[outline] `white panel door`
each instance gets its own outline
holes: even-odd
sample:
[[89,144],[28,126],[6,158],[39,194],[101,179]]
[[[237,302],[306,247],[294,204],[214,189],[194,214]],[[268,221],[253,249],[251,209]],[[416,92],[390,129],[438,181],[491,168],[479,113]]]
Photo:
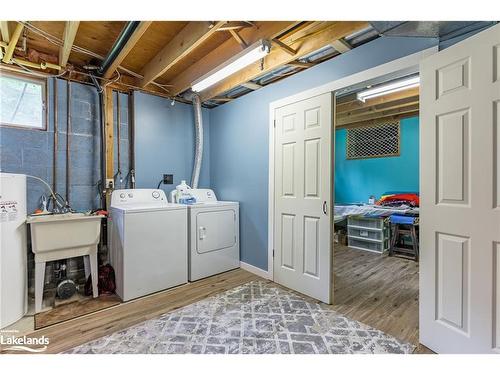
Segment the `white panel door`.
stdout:
[[469,38],[424,60],[421,65],[421,124],[420,128],[421,160],[420,319],[420,342],[438,353],[483,353],[500,352],[500,119],[500,24]]
[[330,215],[332,198],[333,152],[332,134],[333,118],[332,94],[328,93],[276,109],[275,114],[275,196],[274,233],[274,281],[295,290],[327,303],[331,303],[332,285],[332,249]]

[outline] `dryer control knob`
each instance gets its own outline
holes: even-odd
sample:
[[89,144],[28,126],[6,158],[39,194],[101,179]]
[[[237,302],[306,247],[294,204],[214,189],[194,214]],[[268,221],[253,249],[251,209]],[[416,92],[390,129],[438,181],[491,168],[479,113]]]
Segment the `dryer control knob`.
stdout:
[[125,193],[121,193],[120,196],[120,198],[123,198],[121,199],[125,198]]
[[160,197],[160,193],[158,191],[154,191],[152,192],[152,196],[154,199],[158,199]]

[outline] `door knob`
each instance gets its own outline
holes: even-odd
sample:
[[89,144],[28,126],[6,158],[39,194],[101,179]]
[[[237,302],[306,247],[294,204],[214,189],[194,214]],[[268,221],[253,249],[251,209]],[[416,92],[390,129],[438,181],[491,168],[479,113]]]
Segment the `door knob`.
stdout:
[[323,212],[326,216],[327,214],[327,203],[325,200],[323,203]]

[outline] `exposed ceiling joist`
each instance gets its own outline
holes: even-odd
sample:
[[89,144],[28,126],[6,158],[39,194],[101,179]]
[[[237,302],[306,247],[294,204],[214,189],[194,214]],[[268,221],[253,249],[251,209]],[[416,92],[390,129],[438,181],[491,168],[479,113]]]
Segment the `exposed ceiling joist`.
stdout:
[[104,78],[110,78],[121,64],[134,47],[136,46],[140,39],[149,27],[153,21],[142,21],[137,27],[125,45],[115,59],[104,73]]
[[253,64],[229,77],[217,84],[202,92],[201,98],[203,101],[218,96],[231,89],[255,78],[260,75],[267,73],[281,66],[285,65],[321,48],[335,40],[342,38],[356,31],[367,27],[368,22],[352,21],[347,22],[337,22],[323,30],[316,32],[314,38],[307,38],[302,41],[298,41],[289,46],[298,52],[294,55],[292,55],[282,49],[276,49],[266,56],[262,69],[260,62]]
[[363,122],[386,117],[400,115],[410,113],[419,112],[419,104],[405,105],[404,106],[391,109],[386,109],[379,111],[364,114],[357,116],[345,116],[340,118],[336,118],[335,126],[345,126],[349,124],[354,123]]
[[273,39],[272,42],[274,44],[289,54],[293,56],[298,52],[284,43],[277,39]]
[[163,74],[168,70],[176,63],[192,51],[201,44],[222,26],[225,22],[218,22],[214,24],[210,22],[203,21],[201,22],[189,22],[163,49],[143,68],[142,75],[144,76],[139,85],[143,88],[155,79]]
[[229,31],[232,36],[240,45],[243,49],[247,47],[248,45],[238,33],[238,32],[232,29],[229,30]]
[[59,50],[59,65],[64,68],[67,64],[71,51],[80,23],[80,21],[65,21],[65,27],[63,37],[63,44]]
[[336,124],[336,128],[353,128],[369,126],[377,124],[383,122],[399,120],[410,117],[419,116],[419,111],[417,110],[412,112],[412,111],[395,115],[391,115],[383,117],[378,117],[371,119],[355,122],[347,123],[343,125]]
[[0,30],[3,43],[4,42],[9,43],[10,41],[10,34],[9,30],[8,21],[0,21]]
[[244,28],[253,27],[253,23],[246,21],[229,21],[219,28],[218,31],[222,31],[237,30]]
[[337,101],[336,112],[340,113],[354,110],[365,107],[368,105],[372,106],[395,101],[411,97],[419,97],[419,87],[409,89],[393,93],[370,99],[369,99],[364,103],[358,100],[356,94],[352,94],[338,99]]
[[[188,89],[195,80],[209,72],[229,59],[233,56],[241,51],[241,47],[235,43],[233,39],[229,39],[216,48],[205,56],[203,60],[198,61],[179,74],[176,78],[168,83],[172,84],[172,94],[176,95]],[[298,21],[279,21],[275,22],[265,22],[250,28],[242,29],[239,34],[247,43],[252,44],[261,39],[271,39],[285,32],[299,23]]]
[[3,62],[8,64],[11,63],[11,60],[13,56],[15,48],[20,37],[23,29],[24,28],[23,24],[19,23],[18,23],[14,32],[5,51],[4,55],[2,59]]
[[279,40],[287,45],[289,45],[297,41],[308,37],[316,32],[334,24],[334,21],[307,21],[309,22],[304,22],[299,25],[291,31],[280,36]]
[[344,53],[350,51],[352,48],[349,44],[342,39],[341,39],[334,41],[331,43],[332,47],[340,53]]
[[416,112],[418,113],[419,107],[419,88],[417,87],[393,93],[370,99],[363,102],[356,99],[356,94],[352,94],[341,98],[337,101],[336,110],[336,126],[343,127],[354,125],[357,126],[363,126],[372,124],[377,121],[381,121],[384,119],[396,118],[396,116],[407,116]]
[[340,113],[336,115],[337,120],[342,120],[357,121],[358,118],[365,116],[377,115],[381,113],[388,114],[392,111],[395,113],[406,108],[414,107],[414,106],[418,107],[419,103],[418,99],[416,100],[405,99],[400,101],[386,103],[381,105],[375,106],[369,106],[365,108],[358,110],[354,112]]
[[256,83],[252,82],[246,82],[241,84],[242,86],[252,90],[257,90],[261,88],[262,88],[262,86]]

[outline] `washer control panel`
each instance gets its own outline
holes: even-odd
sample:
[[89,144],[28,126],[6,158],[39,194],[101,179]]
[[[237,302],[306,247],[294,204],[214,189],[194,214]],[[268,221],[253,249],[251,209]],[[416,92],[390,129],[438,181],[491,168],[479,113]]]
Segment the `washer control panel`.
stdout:
[[163,190],[155,189],[121,189],[113,191],[111,198],[111,206],[116,206],[117,204],[132,203],[138,204],[142,203],[159,202],[167,202],[166,196]]

